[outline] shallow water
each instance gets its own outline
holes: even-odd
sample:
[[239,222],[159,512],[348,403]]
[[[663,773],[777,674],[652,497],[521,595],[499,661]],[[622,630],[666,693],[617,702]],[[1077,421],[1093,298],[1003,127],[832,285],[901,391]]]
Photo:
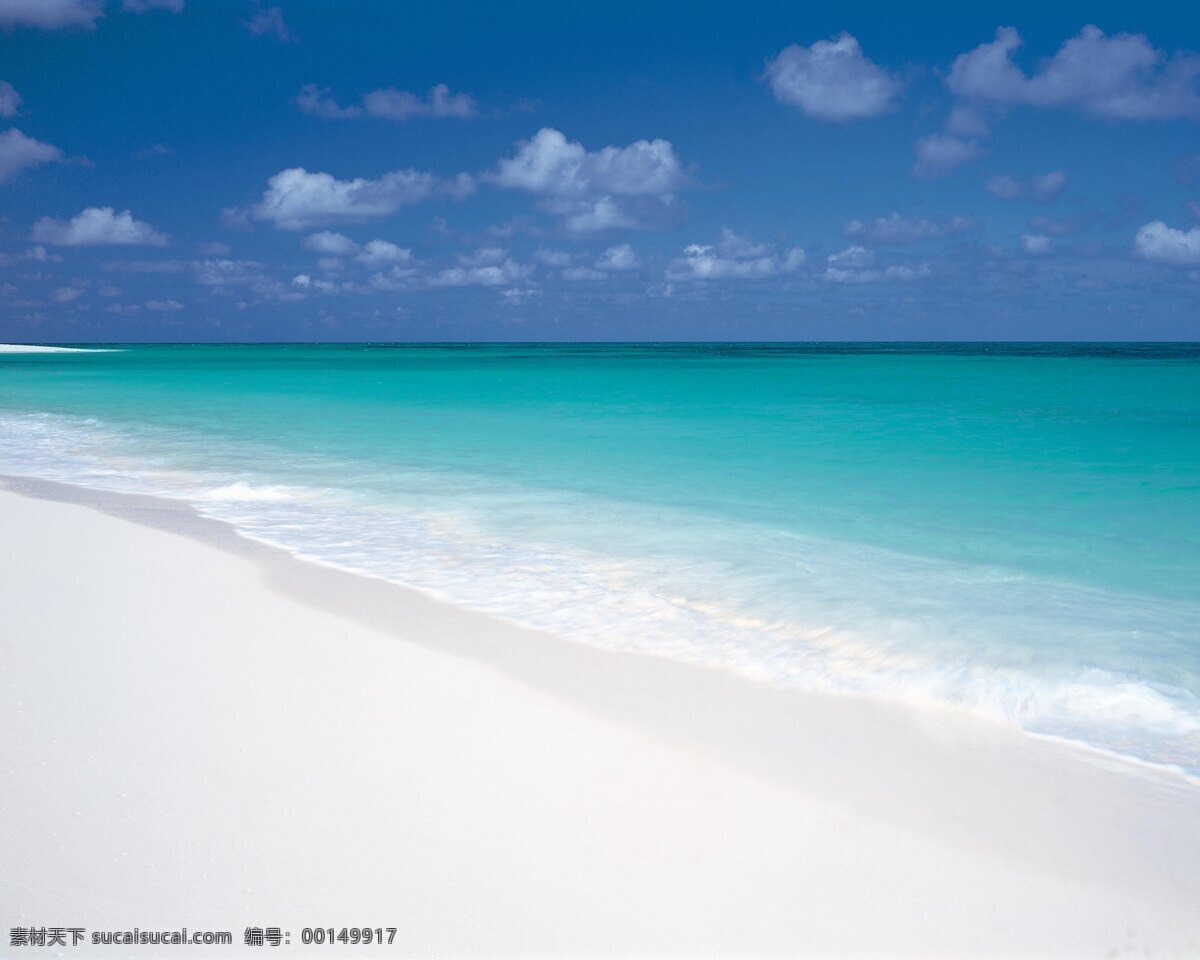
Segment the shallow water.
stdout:
[[181,498],[255,536],[327,563],[380,575],[592,644],[651,651],[801,686],[963,706],[1025,727],[1200,772],[1200,348],[1195,345],[817,345],[140,346],[109,353],[7,354],[0,358],[0,471]]

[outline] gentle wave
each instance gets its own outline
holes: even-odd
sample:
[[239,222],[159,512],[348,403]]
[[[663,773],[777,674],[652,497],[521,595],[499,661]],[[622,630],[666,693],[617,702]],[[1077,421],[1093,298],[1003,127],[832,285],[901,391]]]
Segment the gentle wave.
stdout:
[[295,482],[298,467],[285,450],[226,450],[220,458],[183,433],[122,431],[94,420],[43,415],[0,416],[0,470],[113,490],[180,498],[247,535],[324,564],[385,578],[570,639],[611,649],[643,651],[806,689],[886,697],[924,706],[953,707],[1147,761],[1200,773],[1200,705],[1195,674],[1181,669],[1175,682],[1153,674],[1154,653],[1138,654],[1138,644],[1184,646],[1200,617],[1197,604],[1136,596],[1027,576],[1001,568],[918,557],[739,522],[720,525],[701,517],[529,487],[499,487],[474,478],[417,471],[383,495],[371,485],[373,466],[343,462],[325,465],[324,483]]

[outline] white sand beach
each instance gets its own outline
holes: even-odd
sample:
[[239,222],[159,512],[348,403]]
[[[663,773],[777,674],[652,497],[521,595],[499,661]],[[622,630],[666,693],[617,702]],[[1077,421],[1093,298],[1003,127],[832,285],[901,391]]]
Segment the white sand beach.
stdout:
[[434,601],[412,590],[299,561],[169,501],[117,496],[17,480],[0,497],[1,688],[0,693],[0,896],[6,925],[233,930],[235,946],[22,948],[19,956],[260,956],[264,949],[241,946],[245,926],[281,926],[292,940],[269,954],[315,956],[299,939],[302,927],[397,927],[391,947],[319,947],[326,955],[439,956],[1183,957],[1200,955],[1200,788],[1180,778],[958,715],[788,691],[658,658],[590,649]]
[[70,353],[93,352],[112,352],[105,348],[83,348],[21,344],[0,343],[0,354],[47,353]]

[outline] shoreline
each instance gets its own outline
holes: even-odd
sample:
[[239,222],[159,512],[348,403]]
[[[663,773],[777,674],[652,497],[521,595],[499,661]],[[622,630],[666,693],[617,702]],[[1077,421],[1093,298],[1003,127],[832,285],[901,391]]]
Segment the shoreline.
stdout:
[[[287,571],[310,567],[329,572],[330,580],[346,578],[380,584],[388,590],[405,593],[455,617],[471,617],[492,628],[511,631],[529,641],[533,636],[552,648],[562,644],[634,662],[663,662],[682,674],[715,675],[750,691],[770,690],[777,697],[810,697],[828,702],[858,704],[921,724],[941,721],[1026,738],[1080,755],[1076,758],[1108,766],[1132,776],[1147,775],[1200,788],[1200,777],[1177,765],[1153,761],[1070,737],[1030,730],[1015,723],[947,703],[932,701],[918,703],[866,692],[827,692],[763,679],[719,665],[708,665],[643,649],[611,649],[564,637],[501,615],[459,603],[440,592],[310,556],[241,531],[231,522],[202,513],[183,498],[113,491],[72,482],[0,473],[0,488],[30,498],[84,505],[124,520],[186,536],[234,555],[251,558],[267,572],[273,589],[303,602],[391,633],[401,639],[413,640],[379,612],[384,592],[380,589],[366,605],[367,615],[353,605],[333,600],[339,591],[322,585],[310,593],[293,588]],[[463,648],[460,652],[468,656],[488,656],[488,650]],[[514,678],[532,683],[532,678],[514,672]]]
[[[605,907],[555,933],[492,916],[492,941],[479,930],[472,941],[434,923],[413,951],[552,954],[771,953],[998,956],[1089,955],[1103,944],[1116,949],[1116,926],[1135,928],[1137,943],[1192,950],[1200,940],[1194,905],[1200,895],[1200,790],[1182,775],[964,716],[780,688],[655,656],[587,647],[441,602],[410,588],[310,562],[250,539],[178,502],[18,478],[0,478],[0,516],[34,516],[12,559],[5,566],[5,609],[19,608],[68,654],[61,610],[21,595],[72,548],[99,579],[78,599],[111,624],[102,641],[119,650],[127,641],[110,597],[132,586],[100,573],[106,549],[133,541],[179,578],[157,614],[160,632],[171,605],[211,586],[183,576],[197,565],[246,592],[241,608],[211,610],[212,620],[265,665],[289,653],[286,638],[264,639],[264,617],[288,622],[304,635],[305,656],[324,663],[334,652],[329,637],[352,638],[343,668],[374,683],[377,722],[392,724],[388,678],[442,675],[447,692],[478,685],[513,711],[485,710],[480,718],[510,750],[500,758],[433,742],[413,789],[437,791],[492,764],[491,790],[510,782],[539,781],[555,797],[546,820],[521,832],[536,854],[516,871],[546,896],[564,882],[577,919],[587,891]],[[670,861],[674,882],[726,889],[724,898],[667,889],[659,882],[621,892],[631,865],[645,866],[645,851],[630,843],[648,819],[682,844]],[[569,745],[548,757],[529,733],[544,728],[521,719],[527,701],[610,759],[602,777]],[[520,810],[494,811],[459,800],[455,828],[510,836]],[[230,665],[217,658],[181,682],[184,701],[226,681]],[[671,826],[638,807],[708,805],[707,784],[727,802]],[[445,816],[408,798],[397,812],[405,835]],[[592,796],[556,795],[560,778],[583,762]],[[55,822],[23,804],[8,821],[33,821],[29,836],[42,839]],[[0,881],[10,904],[42,906],[11,874]],[[56,666],[17,637],[9,654],[33,667]],[[45,718],[63,741],[81,729],[64,702],[62,718]],[[96,701],[94,708],[128,726],[135,705]],[[77,806],[96,806],[111,825],[113,811],[82,781]],[[428,737],[453,724],[440,703],[429,703]],[[541,833],[555,834],[575,855],[546,859]],[[292,677],[280,696],[297,710],[307,673]],[[345,814],[355,798],[331,784],[325,801]],[[598,838],[576,836],[582,804],[596,820]],[[826,920],[801,923],[787,911],[818,903]],[[616,873],[589,868],[598,841]],[[348,712],[363,709],[350,686],[334,706]],[[386,768],[389,744],[376,742],[368,754]],[[10,792],[20,805],[39,798],[38,788]],[[623,932],[596,940],[599,917]],[[332,744],[316,746],[317,758],[338,765]],[[676,925],[650,922],[646,900]],[[883,909],[883,933],[860,928]],[[133,927],[136,917],[110,917],[108,928]],[[367,856],[383,889],[391,889],[383,867]],[[686,854],[697,843],[721,865]],[[187,720],[202,730],[219,722],[203,715]],[[215,922],[233,926],[259,921],[240,915]],[[904,922],[916,899],[927,913]],[[100,523],[105,537],[75,534]],[[741,924],[754,917],[766,923],[754,933]],[[997,926],[997,903],[1013,913]],[[500,886],[475,892],[506,899]],[[5,738],[8,754],[29,747]],[[8,848],[34,840],[8,836]],[[154,656],[175,656],[167,643]]]

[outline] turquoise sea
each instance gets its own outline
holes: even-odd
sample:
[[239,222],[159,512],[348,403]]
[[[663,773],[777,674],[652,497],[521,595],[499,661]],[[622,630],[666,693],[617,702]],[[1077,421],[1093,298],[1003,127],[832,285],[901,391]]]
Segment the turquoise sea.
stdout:
[[108,352],[0,355],[0,472],[182,498],[250,535],[322,562],[386,577],[583,643],[649,652],[805,688],[961,707],[1044,733],[1200,773],[1200,344],[880,344],[382,345],[121,346]]

